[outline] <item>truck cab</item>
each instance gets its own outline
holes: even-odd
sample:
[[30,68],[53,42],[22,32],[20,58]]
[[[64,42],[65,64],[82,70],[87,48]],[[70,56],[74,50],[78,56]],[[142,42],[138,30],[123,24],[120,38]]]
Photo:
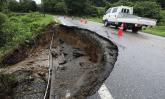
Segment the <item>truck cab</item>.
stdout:
[[111,17],[112,19],[116,19],[120,14],[133,14],[133,7],[119,6],[120,7],[115,7],[109,8],[106,12],[106,16],[105,14],[104,18]]

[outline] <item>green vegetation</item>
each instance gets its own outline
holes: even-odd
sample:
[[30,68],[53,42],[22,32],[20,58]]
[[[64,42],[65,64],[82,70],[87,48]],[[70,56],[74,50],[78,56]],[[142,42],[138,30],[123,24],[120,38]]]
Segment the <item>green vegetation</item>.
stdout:
[[158,26],[151,28],[147,28],[144,30],[142,31],[148,33],[155,35],[161,36],[165,37],[165,26]]
[[[14,75],[6,74],[1,74],[0,72],[0,83],[4,83],[2,84],[0,84],[0,85],[4,85],[2,86],[0,86],[0,90],[1,88],[2,87],[12,87],[14,86],[12,85],[17,83],[16,78]],[[4,90],[5,90],[5,89],[4,88]]]
[[102,17],[88,17],[86,18],[90,21],[99,22],[97,23],[102,23]]
[[1,95],[0,93],[1,98],[5,99],[3,98],[8,95],[12,95],[13,90],[12,89],[16,86],[17,82],[17,80],[15,76],[10,74],[1,74],[0,72],[0,89]]
[[[3,28],[0,29],[1,30],[0,33],[0,56],[9,51],[13,49],[16,45],[21,43],[29,39],[42,28],[48,24],[52,21],[53,21],[53,16],[49,15],[46,14],[44,17],[44,15],[37,12],[33,13],[22,14],[18,13],[10,13],[6,15],[1,13],[0,14],[0,25],[2,25]],[[3,24],[1,24],[2,23],[3,21]]]
[[19,12],[26,12],[33,11],[37,11],[38,9],[36,2],[32,0],[20,0],[20,3],[14,0],[5,0],[8,1],[7,5],[8,3],[8,8],[10,11]]

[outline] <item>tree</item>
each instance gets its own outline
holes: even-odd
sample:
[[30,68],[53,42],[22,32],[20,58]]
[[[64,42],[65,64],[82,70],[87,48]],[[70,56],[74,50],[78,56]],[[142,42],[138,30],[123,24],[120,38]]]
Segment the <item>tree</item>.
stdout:
[[37,9],[37,5],[35,1],[31,0],[20,0],[20,11],[23,12],[36,11]]
[[120,0],[117,2],[112,4],[111,6],[122,6],[120,5],[129,6],[133,6],[135,4],[132,2],[129,1],[131,0]]
[[7,6],[7,0],[0,0],[0,11],[4,10]]
[[29,4],[30,7],[30,11],[37,11],[38,8],[36,2],[34,1],[30,1]]
[[8,2],[10,3],[9,4],[8,7],[9,5],[9,10],[16,12],[20,10],[20,7],[19,2],[15,1],[16,0],[12,0]]
[[88,0],[90,1],[92,5],[97,6],[98,6],[102,7],[106,5],[106,0]]
[[55,11],[56,12],[60,14],[67,14],[67,8],[65,2],[57,2],[55,6],[53,7]]
[[165,25],[165,11],[163,10],[161,10],[160,13],[160,21],[159,25]]
[[107,2],[114,3],[120,1],[118,0],[106,0]]
[[69,14],[82,15],[85,13],[85,9],[89,7],[89,3],[88,0],[75,0],[77,1],[69,0],[65,0],[65,1]]
[[157,0],[157,1],[161,6],[161,7],[165,9],[165,0]]
[[156,2],[144,1],[143,3],[139,2],[136,2],[134,5],[134,13],[140,16],[145,17],[151,18],[158,19],[159,22],[160,18],[160,11],[161,9],[160,4],[159,6]]
[[43,2],[43,9],[47,12],[53,12],[54,10],[54,8],[56,4],[58,1],[56,0],[43,0],[42,4]]

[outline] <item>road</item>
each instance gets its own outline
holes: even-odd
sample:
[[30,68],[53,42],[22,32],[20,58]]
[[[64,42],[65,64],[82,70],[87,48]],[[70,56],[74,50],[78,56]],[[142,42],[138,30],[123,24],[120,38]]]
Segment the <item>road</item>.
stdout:
[[[128,31],[129,32],[124,32],[124,35],[120,38],[116,35],[117,31],[117,30],[105,27],[104,28],[102,23],[89,22],[86,24],[82,23],[78,20],[73,19],[69,18],[59,17],[60,21],[61,19],[62,24],[70,26],[76,26],[94,31],[100,35],[105,37],[111,40],[112,41],[118,46],[119,50],[119,54],[118,59],[112,72],[109,77],[105,82],[105,86],[106,86],[108,91],[112,97],[111,98],[114,99],[165,99],[165,38],[156,36],[150,34],[142,33],[135,34]],[[99,90],[96,94],[88,98],[89,99],[111,99],[107,98],[100,94]]]

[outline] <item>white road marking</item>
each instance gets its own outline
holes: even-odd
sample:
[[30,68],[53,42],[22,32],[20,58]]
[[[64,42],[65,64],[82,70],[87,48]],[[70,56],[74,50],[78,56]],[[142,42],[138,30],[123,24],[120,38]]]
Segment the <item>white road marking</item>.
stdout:
[[100,95],[101,99],[113,99],[113,98],[110,92],[104,83],[99,90],[98,93]]
[[68,89],[66,93],[66,98],[69,98],[71,95]]

